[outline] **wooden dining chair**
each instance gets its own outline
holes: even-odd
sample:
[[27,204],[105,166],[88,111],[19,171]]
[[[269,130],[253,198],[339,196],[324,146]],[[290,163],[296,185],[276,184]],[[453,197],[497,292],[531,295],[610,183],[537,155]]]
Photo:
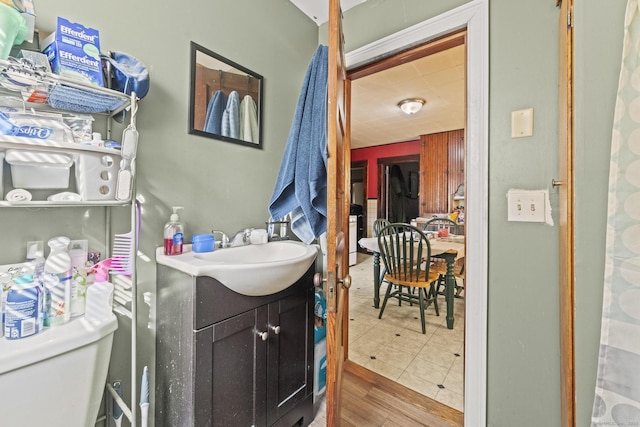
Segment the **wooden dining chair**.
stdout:
[[[425,231],[437,233],[441,229],[446,229],[449,235],[463,235],[462,228],[457,222],[447,218],[434,218],[427,221],[422,228]],[[455,293],[454,297],[462,298],[462,294],[465,284],[465,262],[464,258],[456,259],[454,273],[456,278]],[[445,277],[446,273],[446,262],[436,256],[432,258],[432,270],[440,272],[437,289],[439,295],[445,295],[444,289],[446,285]],[[458,284],[459,280],[462,284]]]
[[441,229],[447,229],[448,234],[457,235],[461,235],[461,226],[455,221],[451,219],[447,218],[432,218],[425,222],[422,227],[422,231],[437,232]]
[[384,278],[389,284],[386,290],[384,299],[379,312],[379,319],[382,318],[388,299],[392,298],[418,305],[420,310],[422,333],[426,333],[425,320],[425,309],[433,303],[436,315],[440,316],[437,300],[436,284],[439,278],[439,273],[430,270],[430,263],[423,261],[430,259],[431,251],[429,241],[424,233],[417,227],[402,223],[392,223],[378,231],[378,240],[380,253],[385,269]]
[[391,222],[384,218],[377,218],[373,223],[373,237],[377,237],[381,229],[389,225],[390,223]]

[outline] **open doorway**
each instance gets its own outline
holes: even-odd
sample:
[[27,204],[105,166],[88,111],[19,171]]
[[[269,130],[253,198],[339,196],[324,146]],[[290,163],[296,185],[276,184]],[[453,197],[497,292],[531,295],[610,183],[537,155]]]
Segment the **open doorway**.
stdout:
[[[352,286],[350,296],[349,359],[378,374],[393,380],[436,401],[462,412],[464,408],[464,321],[459,321],[452,330],[447,327],[444,317],[428,311],[429,334],[421,334],[416,308],[404,304],[394,312],[385,312],[385,320],[378,319],[379,310],[371,305],[371,270],[373,260],[362,257],[363,263],[351,268]],[[411,48],[410,52],[384,59],[353,71],[350,76],[352,80],[352,102],[358,95],[358,81],[376,75],[387,73],[386,84],[377,84],[367,87],[368,92],[388,90],[394,85],[392,79],[402,79],[402,67],[418,74],[417,80],[427,80],[431,77],[431,84],[442,90],[445,85],[458,95],[459,120],[433,128],[424,127],[420,124],[414,125],[404,116],[396,117],[399,123],[378,123],[382,128],[400,126],[406,131],[419,133],[407,135],[414,140],[421,140],[424,135],[459,130],[464,134],[465,120],[465,31],[459,31],[423,45]],[[375,205],[375,218],[385,218],[392,222],[408,222],[423,215],[420,203],[421,184],[438,163],[443,156],[426,156],[417,141],[413,153],[392,153],[376,159],[375,169],[370,165],[369,177],[376,175],[375,195],[369,189],[368,202]],[[418,61],[433,63],[438,55],[447,63],[435,71],[427,71]],[[433,96],[426,101],[426,106],[441,113],[448,107]],[[465,318],[465,299],[461,298],[455,301],[454,309],[459,320]],[[409,139],[386,139],[378,130],[379,144],[388,147]],[[359,123],[356,117],[352,122],[352,143],[357,134]],[[352,103],[352,117],[357,114],[358,103]],[[412,119],[423,117],[425,121],[429,111],[423,111],[423,115],[416,114]],[[449,109],[444,115],[449,119],[456,115]],[[457,54],[463,57],[461,64],[452,58]],[[381,101],[370,95],[370,104]],[[418,81],[415,87],[408,86],[408,90],[418,91]],[[446,174],[448,165],[446,161],[442,169]],[[447,203],[451,195],[447,193],[444,199]],[[428,124],[433,127],[433,118]],[[457,82],[451,81],[455,75]],[[371,135],[367,141],[375,139]]]
[[401,158],[384,158],[378,160],[379,177],[379,205],[378,218],[384,218],[392,222],[400,222],[407,223],[420,216],[419,192],[420,161],[419,156],[408,156]]
[[439,37],[450,31],[466,27],[468,42],[466,46],[466,65],[464,69],[466,81],[465,95],[466,99],[465,118],[466,173],[469,178],[465,183],[466,207],[466,233],[465,249],[468,259],[466,264],[467,288],[467,309],[465,319],[458,320],[465,324],[465,382],[464,421],[465,425],[485,426],[487,421],[487,334],[488,310],[487,305],[488,283],[488,162],[489,145],[488,136],[489,94],[488,14],[488,0],[473,0],[459,7],[417,24],[407,31],[403,30],[350,52],[346,56],[347,69],[353,71],[363,68],[367,64],[381,62],[381,58],[389,58],[396,53]]

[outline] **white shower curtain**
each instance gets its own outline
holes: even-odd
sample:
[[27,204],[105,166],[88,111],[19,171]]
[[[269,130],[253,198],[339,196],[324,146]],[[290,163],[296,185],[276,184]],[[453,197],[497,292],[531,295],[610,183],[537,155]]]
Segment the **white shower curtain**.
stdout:
[[595,396],[592,415],[592,427],[617,426],[640,426],[640,7],[639,0],[628,0],[624,25],[624,44],[612,135],[607,228],[601,336]]

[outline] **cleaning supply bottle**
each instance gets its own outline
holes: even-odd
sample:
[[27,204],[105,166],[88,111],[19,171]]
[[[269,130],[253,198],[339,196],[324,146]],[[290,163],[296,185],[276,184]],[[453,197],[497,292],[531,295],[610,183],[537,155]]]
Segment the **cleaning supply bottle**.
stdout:
[[45,300],[43,311],[44,311],[44,326],[52,326],[59,325],[69,322],[71,315],[71,258],[68,252],[69,238],[60,235],[49,240],[50,253],[45,262],[44,271]]
[[72,277],[71,282],[71,317],[81,316],[85,312],[86,298],[87,274],[88,242],[87,240],[74,240],[70,242],[69,251],[71,262]]
[[184,228],[184,224],[179,220],[178,211],[184,207],[173,207],[173,213],[170,218],[170,221],[165,224],[164,229],[164,255],[175,255],[182,254],[183,250]]
[[27,243],[27,249],[26,262],[29,263],[33,271],[34,280],[41,283],[44,271],[45,257],[44,259],[43,241],[31,241]]
[[95,281],[87,288],[86,297],[86,304],[85,317],[86,321],[99,322],[109,319],[112,313],[113,303],[114,285],[109,280],[109,271],[111,267],[112,258],[108,258],[95,264],[91,269],[90,274],[95,274]]
[[40,332],[40,311],[39,313],[40,302],[42,298],[40,286],[34,282],[34,277],[30,274],[24,274],[13,278],[13,284],[8,292],[6,300],[6,314],[4,332],[7,340],[11,340],[24,338]]
[[43,245],[43,241],[31,241],[27,243],[27,252],[26,261],[36,284],[39,288],[40,298],[39,297],[38,316],[38,330],[42,330],[44,327],[44,303],[45,299],[44,274],[44,266],[45,262]]

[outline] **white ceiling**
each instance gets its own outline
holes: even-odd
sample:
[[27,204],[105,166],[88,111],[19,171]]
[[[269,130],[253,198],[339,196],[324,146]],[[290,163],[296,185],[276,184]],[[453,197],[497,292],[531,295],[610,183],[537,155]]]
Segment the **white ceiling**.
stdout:
[[[317,23],[318,26],[324,23],[328,20],[328,2],[319,0],[290,0],[295,5],[308,16]],[[340,2],[341,8],[343,12],[357,5],[365,2],[367,0],[341,0]]]
[[[414,140],[422,135],[464,128],[465,122],[464,102],[465,90],[465,46],[461,45],[369,76],[352,81],[351,110],[351,148],[358,148]],[[427,101],[421,110],[412,115],[405,115],[396,104],[405,98],[421,98]]]
[[[415,140],[421,135],[465,128],[465,46],[461,45],[411,62],[352,81],[351,108],[351,148],[359,148]],[[319,25],[327,20],[326,2],[315,0],[290,0]],[[422,98],[426,100],[424,107],[416,114],[408,115],[403,113],[396,104],[406,98]],[[343,11],[367,0],[340,0]]]

